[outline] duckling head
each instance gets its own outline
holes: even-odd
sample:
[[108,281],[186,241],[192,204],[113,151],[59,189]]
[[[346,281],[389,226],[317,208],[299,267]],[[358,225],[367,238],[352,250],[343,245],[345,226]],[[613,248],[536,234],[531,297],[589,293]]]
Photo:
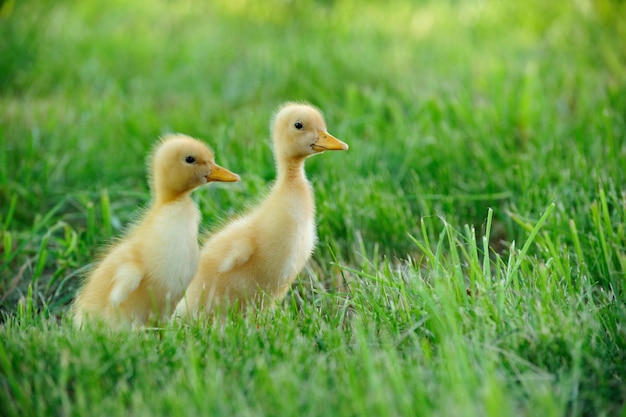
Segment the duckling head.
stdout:
[[182,134],[173,134],[163,137],[153,152],[151,160],[151,183],[155,193],[166,199],[174,199],[191,191],[201,185],[214,181],[235,182],[241,180],[238,175],[216,164],[212,150],[202,142]]
[[277,158],[296,159],[305,158],[309,156],[329,150],[348,150],[348,145],[328,133],[324,119],[320,111],[312,105],[301,103],[287,103],[278,109],[272,121],[271,127],[275,153]]

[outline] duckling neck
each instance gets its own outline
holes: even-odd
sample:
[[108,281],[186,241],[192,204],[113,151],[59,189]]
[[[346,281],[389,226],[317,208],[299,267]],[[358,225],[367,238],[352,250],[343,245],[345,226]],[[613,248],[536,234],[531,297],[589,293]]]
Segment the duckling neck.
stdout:
[[306,181],[306,177],[304,167],[305,158],[293,158],[289,159],[277,160],[277,183],[294,182]]
[[156,206],[160,206],[175,202],[182,202],[186,200],[192,201],[190,197],[191,191],[183,192],[184,193],[176,192],[170,190],[166,190],[168,191],[155,192],[154,199],[154,203]]

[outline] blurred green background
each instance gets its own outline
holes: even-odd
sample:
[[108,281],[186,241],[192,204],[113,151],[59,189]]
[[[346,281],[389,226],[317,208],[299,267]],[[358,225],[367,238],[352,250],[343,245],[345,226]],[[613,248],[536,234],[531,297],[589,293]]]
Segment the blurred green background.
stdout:
[[[19,269],[28,263],[20,282],[25,284],[39,261],[42,276],[70,274],[90,259],[96,247],[120,232],[147,198],[144,157],[159,135],[173,130],[202,138],[214,147],[219,162],[242,175],[244,181],[237,187],[214,187],[197,193],[207,228],[256,200],[275,175],[268,137],[268,122],[273,110],[285,100],[306,100],[320,107],[326,114],[329,131],[351,145],[350,153],[316,158],[308,164],[308,174],[317,188],[321,257],[328,246],[349,262],[361,246],[403,259],[415,249],[408,235],[420,235],[419,218],[425,218],[432,233],[440,229],[439,215],[452,224],[483,225],[488,206],[495,209],[494,247],[503,247],[523,234],[509,213],[532,219],[554,201],[564,221],[555,226],[567,228],[568,217],[589,224],[584,212],[603,184],[619,195],[624,184],[626,91],[624,2],[609,1],[506,2],[502,1],[301,1],[240,1],[205,2],[73,1],[53,2],[3,1],[0,31],[0,215],[10,238],[2,270],[4,290]],[[41,261],[42,238],[75,232],[80,250],[61,250]],[[53,225],[70,230],[45,233]]]

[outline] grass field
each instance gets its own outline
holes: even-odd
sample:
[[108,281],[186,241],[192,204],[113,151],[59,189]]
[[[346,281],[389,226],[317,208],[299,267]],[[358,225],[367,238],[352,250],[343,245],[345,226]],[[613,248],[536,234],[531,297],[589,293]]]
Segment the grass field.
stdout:
[[[237,416],[626,416],[626,3],[619,1],[301,1],[220,0],[212,2],[75,1],[47,2],[3,0],[0,23],[0,416],[212,415]],[[274,109],[286,100],[307,100],[325,111],[329,132],[351,145],[349,151],[309,159],[306,170],[316,190],[320,243],[292,291],[276,310],[145,331],[76,330],[66,312],[83,275],[100,249],[123,231],[150,199],[145,174],[145,155],[161,134],[178,131],[204,139],[215,149],[218,163],[242,175],[240,184],[216,185],[195,192],[206,231],[258,200],[274,178],[268,123]]]

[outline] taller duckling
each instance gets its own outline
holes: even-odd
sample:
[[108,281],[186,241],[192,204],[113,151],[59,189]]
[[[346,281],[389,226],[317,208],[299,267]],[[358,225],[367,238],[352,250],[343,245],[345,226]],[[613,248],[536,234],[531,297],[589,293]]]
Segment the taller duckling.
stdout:
[[128,234],[111,247],[101,261],[87,277],[74,302],[73,310],[75,324],[80,325],[88,319],[99,320],[112,327],[124,325],[140,326],[161,318],[166,314],[171,313],[196,271],[199,256],[198,235],[200,212],[190,196],[191,192],[198,187],[213,181],[239,181],[239,176],[215,164],[213,152],[202,142],[184,135],[177,134],[164,137],[154,150],[150,159],[152,202],[142,219],[130,230]]
[[305,175],[305,160],[310,156],[330,150],[348,150],[348,145],[329,134],[321,112],[309,104],[287,103],[278,110],[273,119],[271,127],[277,172],[277,179],[269,194],[261,204],[246,215],[230,223],[207,240],[203,246],[198,270],[175,311],[175,316],[195,316],[202,311],[211,312],[216,306],[236,304],[241,307],[251,303],[261,306],[267,306],[282,298],[310,257],[317,240],[315,221],[315,207],[313,190]]

